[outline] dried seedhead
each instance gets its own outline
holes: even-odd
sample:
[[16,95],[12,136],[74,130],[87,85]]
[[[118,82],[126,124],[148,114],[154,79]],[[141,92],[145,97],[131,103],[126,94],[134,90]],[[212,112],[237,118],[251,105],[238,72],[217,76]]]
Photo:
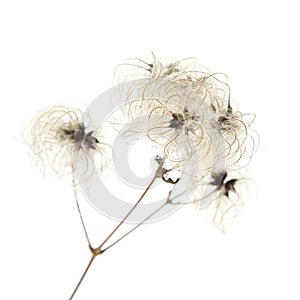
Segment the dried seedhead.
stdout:
[[[231,93],[227,75],[220,73],[211,73],[190,59],[172,61],[168,63],[162,63],[152,53],[152,60],[148,62],[141,60],[133,60],[129,63],[130,67],[129,73],[139,79],[139,96],[135,98],[125,97],[128,102],[125,113],[132,123],[126,133],[141,136],[146,133],[148,139],[159,145],[166,157],[182,168],[184,164],[197,164],[199,169],[192,175],[193,179],[188,188],[192,190],[193,200],[184,203],[198,203],[198,207],[207,207],[212,216],[213,222],[217,227],[223,230],[224,220],[238,212],[241,206],[240,196],[235,187],[241,183],[239,177],[228,179],[227,172],[242,168],[249,163],[257,147],[257,135],[250,128],[255,118],[255,114],[244,114],[234,108],[231,102]],[[202,193],[206,186],[213,186],[212,192],[203,197]],[[216,165],[219,170],[221,165],[226,171],[214,172]],[[148,117],[147,122],[138,118],[142,115]],[[210,183],[202,179],[208,178],[213,173]],[[182,149],[186,150],[182,159]]]
[[194,59],[189,58],[182,60],[175,60],[166,63],[162,63],[152,52],[151,54],[151,58],[148,62],[144,60],[135,58],[136,59],[128,59],[122,63],[118,66],[115,72],[115,77],[117,84],[123,83],[125,81],[140,79],[144,79],[146,78],[154,81],[160,78],[168,78],[179,77],[183,75],[183,71],[187,71],[190,67],[191,63],[188,62]]
[[[252,134],[250,127],[255,117],[253,114],[244,114],[234,108],[231,102],[231,93],[227,75],[220,73],[211,73],[190,59],[178,60],[163,64],[152,54],[152,62],[141,60],[130,61],[130,74],[139,74],[137,78],[145,83],[139,84],[139,94],[137,98],[125,97],[127,104],[125,112],[128,119],[132,122],[126,133],[141,136],[146,135],[148,139],[159,145],[166,157],[170,160],[177,163],[181,167],[185,164],[198,164],[198,171],[192,176],[196,179],[189,188],[196,191],[202,190],[206,183],[202,179],[208,177],[213,171],[216,165],[223,165],[223,169],[230,171],[244,167],[250,161],[257,146],[255,134]],[[240,182],[235,179],[227,181],[227,173],[223,173],[224,177],[214,192],[215,197],[213,201],[206,199],[197,199],[198,203],[210,203],[210,207],[215,207],[214,223],[220,228],[224,216],[235,209],[240,201],[234,185]],[[138,118],[141,116],[148,116],[147,121]],[[136,72],[132,70],[140,70],[141,72]],[[212,181],[208,184],[213,185]]]
[[234,113],[225,115],[220,115],[218,119],[218,125],[222,132],[224,138],[225,146],[223,155],[226,160],[226,167],[233,169],[238,169],[243,167],[248,164],[252,157],[258,145],[257,138],[257,134],[249,128],[253,122],[255,118],[254,114],[243,114],[239,112]]
[[108,161],[108,156],[107,151],[109,146],[101,142],[94,131],[87,131],[83,121],[83,114],[80,110],[63,106],[53,106],[41,110],[34,118],[31,125],[31,129],[27,138],[27,143],[33,156],[33,160],[38,164],[44,173],[49,167],[59,176],[71,173],[74,169],[76,162],[86,163],[95,156],[100,156],[101,165],[97,166],[97,169],[102,169]]
[[[199,192],[195,192],[193,196],[193,200],[187,203],[190,204],[194,204],[198,208],[202,209],[206,209],[207,213],[211,219],[213,224],[219,229],[224,232],[229,222],[234,220],[234,219],[238,214],[243,205],[241,195],[245,190],[245,186],[248,180],[239,173],[233,174],[229,176],[227,171],[218,173],[212,174],[210,182],[206,183],[202,182],[202,186],[200,185],[198,186]],[[210,186],[213,188],[207,194],[203,195],[203,188],[207,187]]]

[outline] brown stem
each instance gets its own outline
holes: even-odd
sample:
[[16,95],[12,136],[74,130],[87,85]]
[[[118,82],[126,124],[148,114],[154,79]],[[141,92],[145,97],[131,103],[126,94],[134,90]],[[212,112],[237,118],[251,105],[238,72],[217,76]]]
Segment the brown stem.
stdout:
[[92,256],[85,270],[76,286],[70,298],[69,299],[69,300],[73,299],[73,298],[82,282],[89,269],[93,262],[96,256],[97,255],[92,255]]

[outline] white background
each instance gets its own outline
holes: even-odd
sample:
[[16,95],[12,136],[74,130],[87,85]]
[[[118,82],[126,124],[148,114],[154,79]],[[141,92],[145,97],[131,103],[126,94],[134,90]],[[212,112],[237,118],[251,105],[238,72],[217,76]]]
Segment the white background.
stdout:
[[[134,57],[148,58],[151,50],[161,57],[180,58],[195,56],[201,64],[213,70],[228,73],[232,88],[232,96],[244,112],[255,112],[257,116],[254,126],[261,136],[261,146],[251,165],[255,187],[236,223],[225,236],[213,228],[202,214],[188,208],[163,221],[141,228],[102,257],[98,257],[74,299],[226,299],[299,299],[300,248],[299,243],[300,216],[299,177],[299,52],[299,16],[298,1],[183,1],[179,2],[147,1],[13,1],[0,3],[0,44],[1,154],[1,186],[2,190],[0,216],[1,243],[0,252],[0,299],[67,299],[90,257],[76,212],[69,181],[44,180],[35,168],[31,168],[26,151],[18,136],[28,116],[43,107],[75,100],[88,103],[110,87],[115,66],[124,59]],[[101,241],[104,227],[96,227]],[[104,218],[102,216],[91,213],[91,219]]]

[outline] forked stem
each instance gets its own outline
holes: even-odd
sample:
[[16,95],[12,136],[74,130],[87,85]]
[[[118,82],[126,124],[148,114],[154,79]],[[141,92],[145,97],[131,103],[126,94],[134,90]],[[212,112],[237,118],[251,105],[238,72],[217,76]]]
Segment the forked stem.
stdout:
[[105,239],[98,247],[94,248],[91,246],[84,223],[81,213],[80,207],[79,206],[77,197],[76,196],[76,201],[78,210],[80,217],[89,245],[90,250],[92,253],[92,257],[80,279],[75,288],[69,300],[73,299],[73,298],[82,282],[90,267],[96,257],[104,252],[102,248],[104,245],[114,234],[136,208],[145,196],[157,178],[161,178],[162,171],[163,169],[162,167],[164,163],[165,159],[157,157],[156,161],[160,164],[159,165],[157,169],[153,178],[143,193],[138,200],[126,215],[121,221]]

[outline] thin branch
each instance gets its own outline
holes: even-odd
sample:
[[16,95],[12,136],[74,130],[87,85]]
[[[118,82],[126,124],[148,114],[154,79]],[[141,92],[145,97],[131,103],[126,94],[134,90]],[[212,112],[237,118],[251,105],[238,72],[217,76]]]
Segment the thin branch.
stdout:
[[173,204],[172,201],[178,197],[181,196],[182,193],[178,195],[172,199],[170,198],[171,196],[172,191],[173,190],[169,191],[168,196],[165,203],[164,203],[154,211],[147,217],[142,221],[118,239],[110,245],[104,249],[103,248],[102,253],[109,249],[118,243],[123,239],[134,231],[142,225],[154,215],[164,208],[165,206],[169,204]]
[[148,186],[138,200],[126,215],[121,221],[114,229],[106,238],[100,245],[100,246],[94,249],[95,248],[90,248],[92,252],[92,253],[97,255],[101,253],[102,253],[102,248],[107,242],[127,219],[136,208],[142,200],[153,184],[158,177],[159,179],[162,175],[162,171],[163,169],[162,167],[165,161],[165,158],[160,158],[158,155],[156,159],[156,160],[159,164],[154,176]]
[[95,253],[102,253],[102,250],[101,250],[104,245],[113,235],[126,220],[132,212],[133,212],[144,197],[153,184],[157,177],[155,175],[154,178],[153,178],[148,186],[139,199],[127,214],[122,220],[115,228],[107,237],[101,244],[100,246],[95,249],[94,248]]
[[86,239],[90,248],[91,248],[91,243],[87,232],[80,208],[79,203],[77,192],[77,190],[75,182],[75,177],[74,170],[72,167],[72,180],[74,195],[76,202],[76,204],[79,215],[84,232]]
[[102,253],[109,249],[115,245],[127,236],[138,228],[142,225],[154,215],[162,209],[169,203],[167,202],[164,203],[164,204],[159,207],[146,218],[130,230],[114,242],[110,245],[106,247],[106,248],[102,250]]

